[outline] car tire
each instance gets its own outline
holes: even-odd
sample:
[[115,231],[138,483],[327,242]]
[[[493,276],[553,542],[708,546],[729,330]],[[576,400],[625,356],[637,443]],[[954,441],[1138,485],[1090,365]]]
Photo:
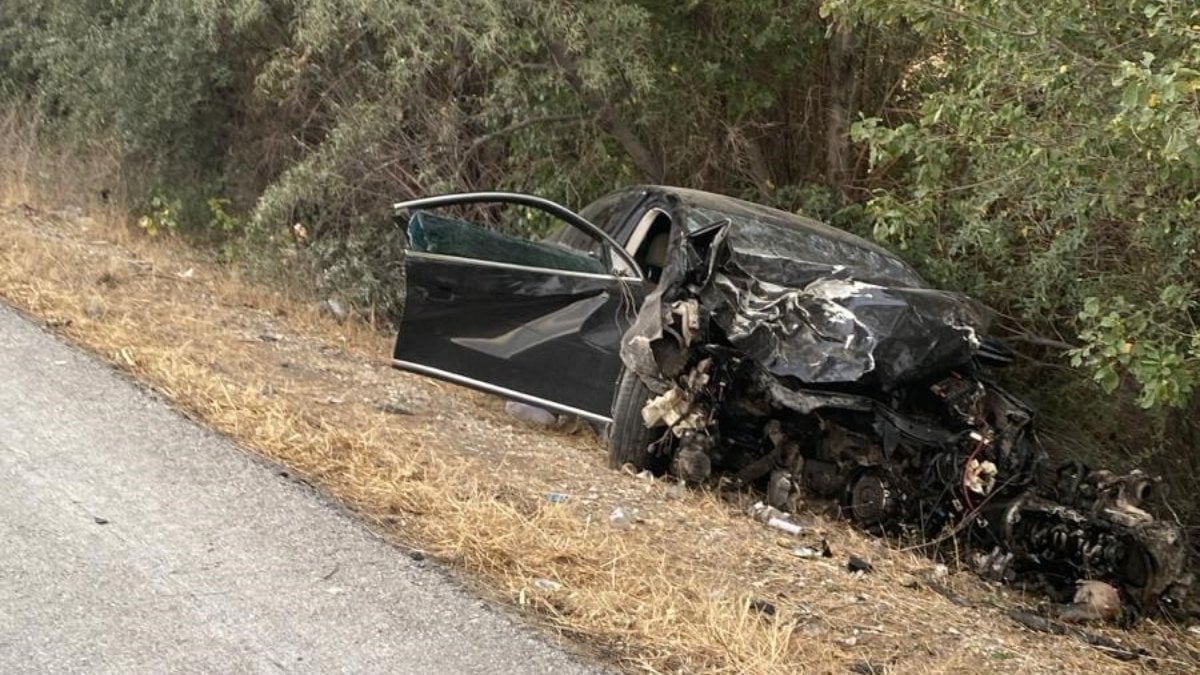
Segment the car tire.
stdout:
[[610,468],[619,469],[626,464],[631,464],[639,471],[648,469],[659,475],[666,470],[667,458],[652,451],[652,444],[663,435],[666,427],[646,428],[642,418],[642,410],[651,397],[651,392],[634,372],[624,368],[617,383],[612,412],[613,421],[608,432],[608,461]]

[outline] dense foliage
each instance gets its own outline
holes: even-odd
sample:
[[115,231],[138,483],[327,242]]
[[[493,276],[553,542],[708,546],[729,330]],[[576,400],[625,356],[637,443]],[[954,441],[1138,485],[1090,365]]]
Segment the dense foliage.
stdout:
[[[780,0],[304,0],[8,0],[0,6],[0,95],[11,104],[40,106],[60,141],[76,143],[102,137],[119,143],[137,199],[132,206],[146,227],[304,244],[323,276],[363,304],[394,301],[379,290],[394,280],[398,243],[386,210],[392,200],[430,192],[498,187],[534,191],[578,205],[618,184],[663,181],[716,190],[813,213],[902,249],[932,280],[977,294],[1002,311],[1006,330],[1058,373],[1067,365],[1145,409],[1200,411],[1200,333],[1196,328],[1200,189],[1200,6],[1189,0],[827,0],[822,4]],[[1200,434],[1185,413],[1172,429]]]
[[903,26],[919,35],[925,52],[913,60],[908,86],[913,113],[901,119],[866,118],[854,128],[856,138],[868,144],[877,187],[870,202],[877,237],[909,247],[925,266],[947,282],[973,290],[1037,330],[1067,330],[1075,364],[1088,367],[1107,391],[1115,391],[1124,372],[1136,382],[1142,406],[1183,404],[1200,383],[1200,333],[1196,329],[1200,234],[1200,10],[1196,3],[1151,0],[1108,4],[1060,0],[1033,2],[961,0],[949,8],[927,2],[836,2],[836,8],[874,26]]

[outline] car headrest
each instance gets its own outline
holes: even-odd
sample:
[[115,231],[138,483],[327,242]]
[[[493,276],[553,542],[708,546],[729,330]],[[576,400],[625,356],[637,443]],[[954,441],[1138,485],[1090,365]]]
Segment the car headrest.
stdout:
[[663,268],[667,265],[670,236],[668,231],[655,235],[649,242],[644,260],[645,265],[659,268]]

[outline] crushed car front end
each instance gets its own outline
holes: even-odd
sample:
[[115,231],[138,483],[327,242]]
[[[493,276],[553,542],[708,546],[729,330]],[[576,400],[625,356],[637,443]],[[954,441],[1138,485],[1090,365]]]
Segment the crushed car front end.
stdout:
[[[699,484],[716,473],[735,484],[762,486],[772,506],[790,511],[802,500],[829,499],[859,526],[882,532],[906,534],[931,546],[955,539],[987,553],[989,573],[1006,580],[1037,580],[1052,591],[1069,594],[1079,580],[1098,579],[1117,585],[1132,604],[1144,608],[1177,601],[1187,589],[1186,547],[1180,527],[1157,520],[1144,507],[1154,483],[1138,472],[1123,476],[1073,463],[1053,468],[1035,430],[1033,410],[993,381],[989,371],[1012,357],[1002,345],[985,337],[991,312],[968,296],[929,288],[918,274],[885,249],[823,224],[752,204],[679,190],[671,219],[687,225],[674,231],[666,269],[621,343],[621,355],[626,374],[613,411],[615,455],[658,468],[669,468],[682,479]],[[635,384],[641,396],[622,395]],[[648,443],[643,449],[618,446]]]

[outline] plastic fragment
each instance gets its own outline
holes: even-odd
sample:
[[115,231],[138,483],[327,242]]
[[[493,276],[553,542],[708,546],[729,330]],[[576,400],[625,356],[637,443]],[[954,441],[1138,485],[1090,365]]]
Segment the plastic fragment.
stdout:
[[626,530],[631,529],[635,526],[636,519],[632,511],[623,507],[616,507],[610,514],[609,519],[610,525],[617,529],[621,529]]
[[544,409],[526,404],[516,401],[508,401],[505,405],[505,410],[508,415],[526,422],[538,425],[547,426],[553,426],[557,421],[556,415]]

